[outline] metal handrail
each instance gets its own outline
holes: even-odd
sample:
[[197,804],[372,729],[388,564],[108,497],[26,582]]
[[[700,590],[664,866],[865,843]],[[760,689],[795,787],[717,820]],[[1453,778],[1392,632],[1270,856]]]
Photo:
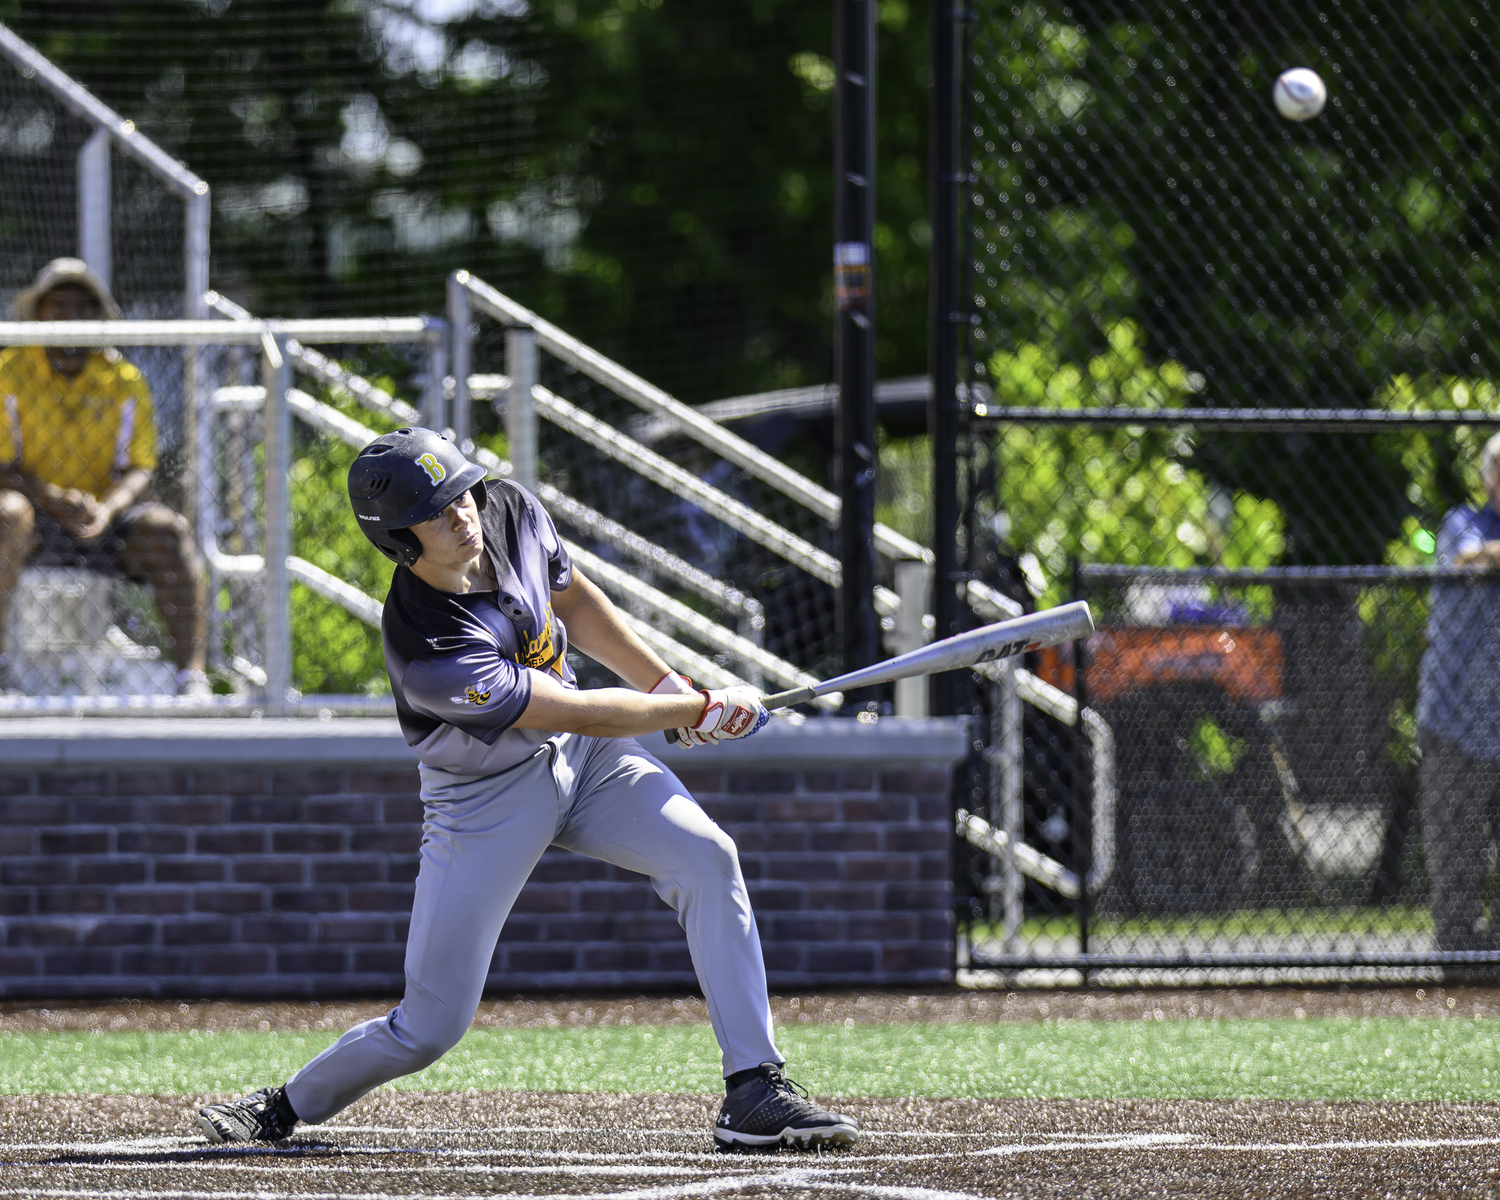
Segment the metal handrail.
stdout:
[[85,121],[99,128],[108,130],[115,144],[173,187],[184,198],[194,198],[208,194],[208,184],[138,130],[133,121],[123,118],[0,22],[0,54],[11,61],[24,75],[34,78]]
[[305,344],[352,342],[381,344],[425,341],[446,329],[446,323],[434,317],[374,318],[222,321],[213,319],[187,320],[0,321],[0,345],[72,347],[133,346],[259,345],[265,336],[293,337]]
[[[1081,723],[1091,746],[1093,761],[1093,788],[1091,862],[1087,883],[1090,894],[1097,894],[1114,871],[1116,853],[1115,829],[1116,795],[1115,742],[1111,727],[1096,710],[1084,707],[1081,716]],[[1080,714],[1077,699],[1028,671],[1000,662],[979,664],[974,669],[977,674],[1011,688],[1016,701],[1030,704],[1070,727],[1080,724]],[[1012,790],[1021,786],[1020,770],[1014,770],[1008,782]]]
[[[804,506],[832,525],[840,520],[841,498],[752,445],[578,340],[466,271],[458,271],[453,278],[471,295],[475,305],[503,324],[532,328],[542,348],[645,410],[670,421],[700,443]],[[877,551],[890,558],[931,560],[931,551],[884,525],[876,523],[874,539]]]
[[[660,592],[572,542],[565,540],[564,544],[571,556],[602,586],[645,604],[678,628],[705,642],[731,654],[747,667],[754,668],[748,674],[762,673],[785,687],[810,687],[818,682],[815,678],[749,640],[734,633],[671,597]],[[837,707],[838,701],[830,701],[825,707]]]
[[[204,315],[202,297],[208,285],[209,231],[211,212],[209,184],[139,131],[133,121],[123,118],[6,26],[0,23],[0,52],[23,76],[36,82],[83,120],[108,135],[110,145],[136,160],[184,201],[184,314],[190,318]],[[195,378],[196,369],[189,351],[188,379]]]
[[539,384],[531,389],[538,413],[608,455],[713,516],[831,586],[839,586],[842,571],[837,559],[706,483],[688,471],[595,418]]
[[[784,527],[764,517],[732,497],[681,468],[637,441],[538,385],[531,392],[536,411],[662,487],[689,501],[801,568],[836,587],[842,582],[842,564]],[[507,375],[470,375],[466,394],[477,399],[508,396],[511,381]],[[900,596],[878,584],[873,588],[873,603],[878,614],[888,617],[901,611]],[[546,485],[539,481],[532,490],[550,505],[542,490]],[[742,520],[753,522],[754,532],[735,523]]]
[[[775,415],[808,416],[831,416],[837,411],[840,389],[836,382],[729,397],[694,406],[694,411],[718,424]],[[880,406],[931,400],[931,380],[925,376],[915,376],[877,382],[874,387],[875,402],[878,410]],[[649,445],[678,430],[677,422],[664,418],[642,415],[629,421],[631,435]]]
[[[625,591],[695,636],[732,654],[787,686],[799,686],[814,681],[795,667],[642,581],[635,579],[573,542],[565,542],[569,552],[589,571],[614,590]],[[289,555],[286,559],[287,574],[374,627],[380,626],[383,604],[304,559]],[[290,414],[353,447],[362,448],[377,435],[367,427],[300,390],[290,387],[285,393]],[[204,554],[219,573],[239,577],[255,577],[265,572],[265,557],[258,555],[224,556],[210,540]],[[265,387],[232,387],[220,389],[211,398],[211,408],[256,407],[265,402]],[[480,457],[490,460],[482,464],[497,474],[509,474],[508,464],[486,450]],[[693,655],[693,663],[710,661],[672,642],[671,649]],[[719,669],[711,676],[694,667],[696,676],[710,681],[725,674]],[[729,676],[735,683],[744,682],[737,676]],[[674,665],[689,661],[679,656]]]
[[[670,551],[626,529],[618,523],[542,481],[537,483],[534,493],[550,514],[604,542],[614,546],[707,600],[743,615],[756,632],[764,628],[764,608],[759,602],[686,562]],[[473,447],[470,457],[498,478],[513,476],[512,465],[484,447]]]
[[1121,406],[1078,408],[1061,408],[1030,406],[1009,407],[977,402],[970,409],[972,420],[981,425],[1020,424],[1047,426],[1167,427],[1192,426],[1229,431],[1268,432],[1377,432],[1394,428],[1450,428],[1462,425],[1500,425],[1500,411],[1462,410],[1397,410],[1346,408],[1137,408]]
[[[304,345],[295,338],[289,338],[286,344],[288,353],[298,367],[330,388],[337,395],[349,397],[362,406],[401,425],[421,424],[422,417],[417,409],[358,375],[348,371],[339,363]],[[255,319],[250,312],[217,292],[209,291],[204,298],[207,307],[234,321],[249,322]]]
[[765,611],[760,602],[727,583],[717,579],[660,546],[545,483],[539,483],[535,492],[550,515],[597,539],[624,551],[653,572],[658,572],[705,599],[740,616],[749,627],[751,641],[759,646],[765,625]]
[[1138,580],[1194,581],[1236,584],[1289,584],[1376,583],[1384,581],[1415,582],[1490,577],[1500,573],[1500,569],[1486,564],[1459,566],[1392,566],[1375,564],[1346,566],[1188,567],[1179,568],[1101,563],[1079,564],[1079,578],[1092,583],[1109,584],[1127,583]]
[[[376,628],[380,628],[383,610],[382,603],[343,580],[299,557],[289,555],[286,560],[287,575],[323,597],[339,604],[361,621]],[[229,555],[213,550],[205,554],[214,570],[223,576],[235,578],[257,578],[265,573],[265,558],[261,555]]]
[[1080,897],[1080,882],[1076,873],[1024,842],[1011,840],[1007,832],[996,828],[979,816],[960,808],[955,811],[956,832],[968,842],[995,858],[1011,860],[1020,872],[1071,900]]
[[674,669],[712,687],[729,687],[743,685],[747,682],[712,660],[694,651],[627,611],[621,611],[619,615],[627,626],[649,647],[658,653]]

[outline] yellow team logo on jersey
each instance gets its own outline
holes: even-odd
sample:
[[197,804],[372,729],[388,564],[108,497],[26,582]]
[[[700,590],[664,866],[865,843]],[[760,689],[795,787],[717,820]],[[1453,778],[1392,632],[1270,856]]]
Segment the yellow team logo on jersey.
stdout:
[[489,690],[481,692],[473,684],[466,688],[464,696],[465,700],[478,706],[482,706],[488,703],[491,695]]
[[443,481],[446,477],[446,470],[432,453],[425,453],[416,460],[417,464],[425,471],[431,482],[435,485]]
[[553,629],[554,623],[552,608],[549,603],[542,628],[536,636],[529,636],[522,634],[515,660],[525,666],[543,670],[550,668],[559,656],[555,646]]

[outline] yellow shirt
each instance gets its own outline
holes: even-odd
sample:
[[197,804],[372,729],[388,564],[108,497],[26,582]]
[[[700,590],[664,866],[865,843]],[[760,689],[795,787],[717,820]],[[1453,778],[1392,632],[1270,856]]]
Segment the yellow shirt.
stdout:
[[53,370],[42,347],[30,346],[0,349],[0,463],[11,463],[42,481],[63,488],[76,488],[102,499],[122,472],[138,468],[153,472],[157,464],[156,433],[150,388],[138,369],[112,348],[89,353],[84,369],[72,379]]

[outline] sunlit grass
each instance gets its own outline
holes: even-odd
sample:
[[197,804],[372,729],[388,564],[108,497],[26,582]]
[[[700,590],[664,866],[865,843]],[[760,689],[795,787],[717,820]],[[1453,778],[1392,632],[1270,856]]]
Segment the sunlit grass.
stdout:
[[[860,1096],[1233,1098],[1491,1101],[1500,1078],[1500,1022],[1482,1019],[1318,1018],[1303,1020],[1068,1021],[1032,1023],[791,1026],[777,1033],[791,1074],[822,1095]],[[0,1088],[7,1092],[168,1093],[235,1092],[282,1081],[333,1038],[313,1033],[188,1033],[0,1034]],[[435,1066],[395,1084],[397,1088],[660,1092],[715,1092],[720,1086],[717,1048],[706,1026],[616,1027],[475,1031]]]
[[[1382,935],[1431,935],[1433,927],[1429,909],[1418,905],[1393,905],[1376,907],[1354,907],[1308,910],[1250,909],[1215,915],[1120,918],[1092,917],[1089,923],[1091,939],[1166,937],[1204,940],[1228,938],[1287,937],[1327,937],[1331,934],[1355,932]],[[1019,938],[1024,942],[1078,937],[1078,920],[1070,914],[1052,917],[1030,917],[1023,923]],[[978,923],[968,927],[970,941],[1002,940],[1001,926]]]

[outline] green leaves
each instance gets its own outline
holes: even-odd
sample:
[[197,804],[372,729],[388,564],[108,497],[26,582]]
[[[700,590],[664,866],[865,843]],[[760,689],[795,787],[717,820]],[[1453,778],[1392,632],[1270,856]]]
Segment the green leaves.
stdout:
[[[1066,600],[1063,582],[1070,559],[1172,567],[1200,565],[1259,566],[1276,563],[1284,550],[1285,520],[1278,506],[1268,499],[1219,487],[1191,465],[1194,444],[1186,430],[1005,425],[995,439],[1001,509],[1008,515],[1011,545],[1037,554],[1050,585],[1043,604]],[[1105,330],[1106,351],[1080,364],[1061,361],[1054,350],[1034,343],[994,354],[988,367],[1000,407],[1089,408],[1093,407],[1178,408],[1203,383],[1175,361],[1147,362],[1137,325],[1121,320]]]

